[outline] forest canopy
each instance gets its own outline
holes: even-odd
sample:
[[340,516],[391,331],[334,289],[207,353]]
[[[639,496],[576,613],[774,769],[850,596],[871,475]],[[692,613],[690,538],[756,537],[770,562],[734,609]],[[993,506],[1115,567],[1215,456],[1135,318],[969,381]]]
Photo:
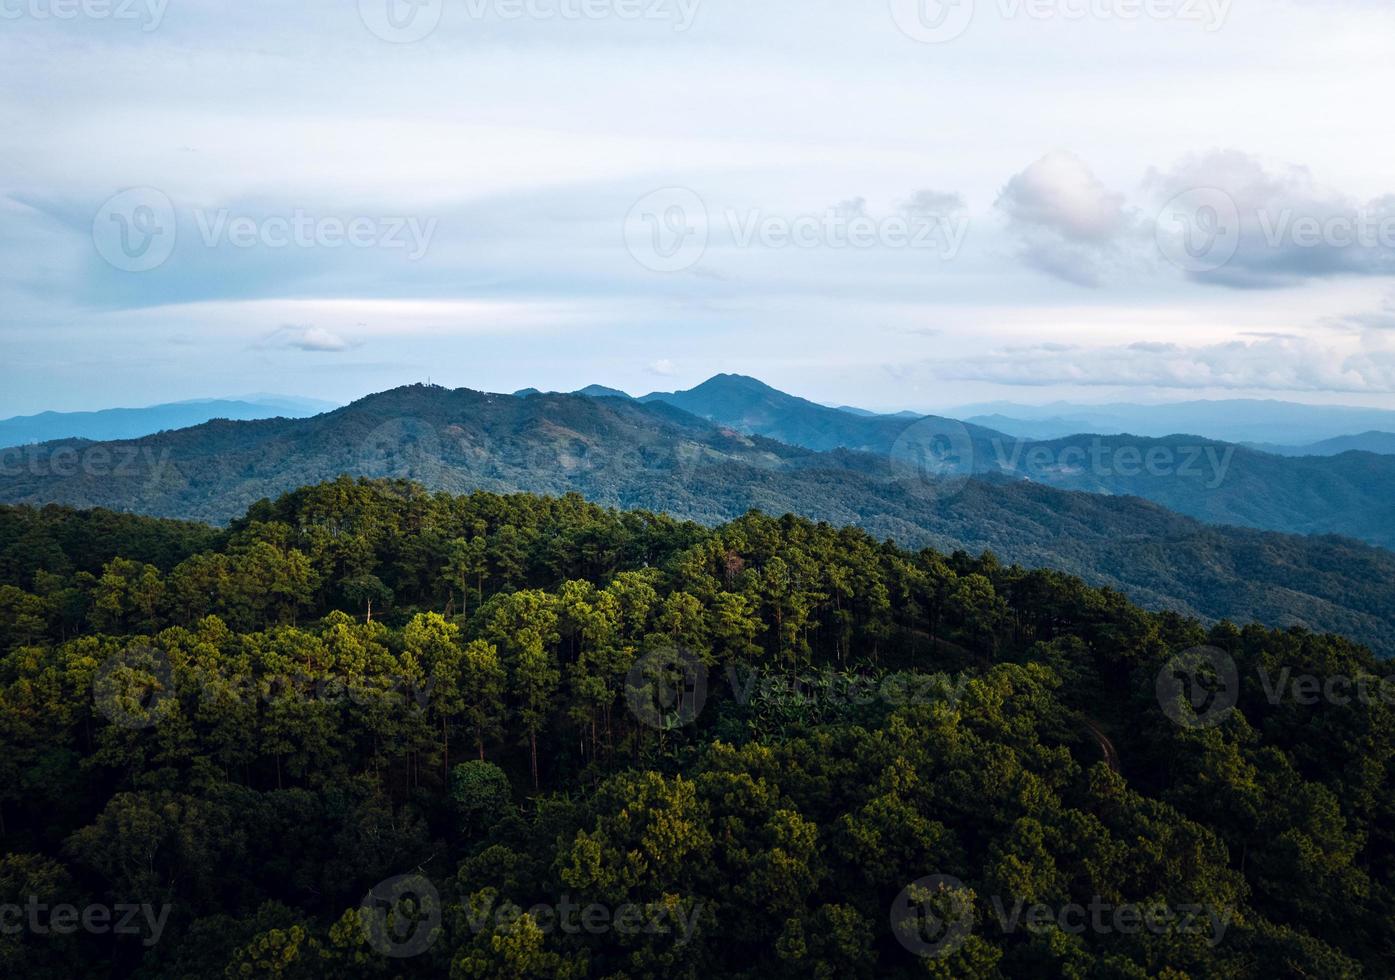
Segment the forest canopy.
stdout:
[[[92,511],[0,507],[0,976],[39,977],[1118,977],[1389,976],[1395,969],[1389,929],[1395,849],[1395,718],[1380,659],[1342,637],[1156,614],[1064,574],[1004,564],[992,555],[903,550],[860,530],[755,512],[715,528],[567,497],[433,494],[411,483],[338,480],[258,503],[227,529]],[[1218,669],[1207,694],[1173,698],[1175,673],[1198,650]]]

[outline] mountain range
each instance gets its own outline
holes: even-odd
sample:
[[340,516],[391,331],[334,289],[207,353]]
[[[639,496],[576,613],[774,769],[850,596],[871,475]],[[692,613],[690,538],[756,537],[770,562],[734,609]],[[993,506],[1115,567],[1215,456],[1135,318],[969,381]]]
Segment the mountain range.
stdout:
[[1249,448],[1268,453],[1287,456],[1333,456],[1351,452],[1364,452],[1395,455],[1395,432],[1370,431],[1349,435],[1344,435],[1301,446],[1265,444],[1248,444]]
[[82,438],[92,440],[131,439],[166,430],[184,428],[217,418],[251,420],[280,416],[291,418],[307,417],[337,407],[332,403],[314,399],[273,395],[250,395],[231,399],[211,399],[162,404],[139,408],[117,408],[84,412],[49,412],[0,420],[0,447],[22,446],[58,439]]
[[1289,458],[1196,436],[1141,437],[1124,435],[1078,436],[1043,441],[1018,438],[983,426],[932,416],[914,421],[899,415],[859,415],[828,407],[779,391],[751,377],[720,375],[688,391],[653,393],[638,401],[668,403],[707,420],[744,432],[819,451],[845,449],[901,457],[920,451],[925,443],[939,440],[954,454],[956,473],[1020,478],[1064,489],[1144,498],[1205,522],[1303,534],[1341,534],[1386,547],[1395,547],[1395,500],[1388,491],[1395,482],[1395,456],[1355,452],[1329,458]]
[[[602,504],[658,510],[711,525],[754,509],[858,526],[904,545],[985,551],[1027,566],[1057,568],[1126,592],[1140,602],[1213,620],[1223,618],[1344,633],[1387,655],[1395,650],[1395,553],[1334,536],[1307,537],[1204,524],[1138,498],[1068,491],[987,471],[975,479],[921,463],[906,440],[907,420],[856,416],[820,406],[812,417],[766,420],[788,438],[827,439],[826,450],[799,446],[694,414],[705,407],[754,425],[781,400],[748,379],[726,378],[705,389],[648,398],[538,394],[519,397],[418,385],[369,396],[341,409],[306,419],[217,420],[124,443],[58,441],[0,467],[0,502],[39,504],[53,502],[226,523],[263,498],[346,475],[414,480],[434,489],[579,493]],[[810,419],[826,419],[835,428],[820,438]],[[725,408],[716,394],[732,386],[740,390]],[[996,436],[967,426],[973,441]]]
[[950,412],[954,417],[1023,438],[1052,439],[1081,433],[1104,434],[1129,434],[1160,437],[1178,433],[1201,435],[1227,442],[1302,448],[1331,439],[1366,432],[1395,433],[1395,411],[1345,406],[1310,405],[1273,400],[1233,399],[1191,401],[1150,405],[1121,403],[1094,405],[1060,402],[1038,405],[998,402],[961,406]]

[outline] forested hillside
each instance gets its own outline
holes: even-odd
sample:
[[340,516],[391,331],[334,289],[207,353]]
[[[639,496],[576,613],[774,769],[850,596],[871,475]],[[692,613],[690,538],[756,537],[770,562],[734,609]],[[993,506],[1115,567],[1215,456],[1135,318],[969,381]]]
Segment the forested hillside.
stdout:
[[212,423],[123,444],[65,443],[42,446],[18,474],[0,475],[0,501],[94,506],[225,523],[264,497],[347,475],[411,478],[440,491],[578,493],[605,505],[651,509],[711,525],[739,517],[752,508],[859,526],[910,548],[989,550],[1024,566],[1057,568],[1126,592],[1136,602],[1207,618],[1296,625],[1353,636],[1386,655],[1395,651],[1395,554],[1344,539],[1297,537],[1205,525],[1137,499],[1065,492],[1016,479],[946,480],[882,455],[844,451],[814,452],[711,424],[670,405],[562,395],[520,397],[416,386],[374,395],[340,410],[310,419]]
[[0,447],[11,447],[66,438],[82,438],[96,440],[135,438],[161,431],[189,427],[215,418],[245,420],[262,419],[281,416],[292,418],[304,417],[332,408],[332,404],[309,399],[253,396],[249,399],[211,399],[150,406],[143,408],[119,408],[88,412],[46,412],[36,415],[0,419]]
[[823,406],[782,392],[751,378],[723,374],[688,391],[645,396],[741,431],[820,451],[842,448],[898,456],[915,450],[918,432],[951,445],[965,471],[1028,480],[1062,489],[1141,497],[1202,521],[1299,534],[1342,534],[1387,548],[1395,547],[1395,504],[1388,489],[1395,481],[1395,456],[1347,450],[1370,448],[1357,441],[1331,453],[1284,456],[1193,434],[1144,435],[1097,434],[1083,424],[1078,433],[1050,439],[1017,438],[984,426],[933,417],[917,423],[898,416],[862,416]]
[[[223,533],[155,520],[50,510],[1,510],[0,609],[0,907],[56,909],[65,904],[136,910],[121,929],[0,934],[0,975],[31,978],[386,977],[1380,977],[1395,971],[1389,931],[1395,851],[1395,721],[1388,701],[1269,698],[1265,677],[1311,675],[1317,685],[1380,674],[1371,654],[1340,638],[1155,615],[1057,572],[1024,570],[989,556],[903,550],[854,529],[753,513],[713,529],[655,514],[609,511],[572,497],[429,494],[414,485],[339,481],[259,504]],[[1211,724],[1181,724],[1159,688],[1176,654],[1208,642],[1238,666],[1237,707]],[[1066,914],[1023,916],[1022,909],[1086,909],[1087,926]],[[912,919],[924,902],[947,928]]]

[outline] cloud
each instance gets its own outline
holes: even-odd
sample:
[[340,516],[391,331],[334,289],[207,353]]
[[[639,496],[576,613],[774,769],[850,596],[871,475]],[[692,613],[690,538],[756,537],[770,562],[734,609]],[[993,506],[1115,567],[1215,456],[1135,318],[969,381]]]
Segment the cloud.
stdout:
[[675,375],[677,370],[674,362],[668,359],[660,359],[651,363],[647,367],[647,371],[652,374],[662,377],[671,377]]
[[901,209],[912,214],[925,215],[943,215],[965,210],[965,201],[960,194],[952,192],[943,192],[930,189],[922,189],[913,193],[911,197],[901,204]]
[[833,213],[844,219],[849,220],[867,215],[867,203],[865,198],[859,196],[839,202],[832,209]]
[[1128,345],[1056,351],[1046,344],[1033,349],[1002,349],[989,354],[938,364],[934,369],[939,378],[1025,386],[1072,385],[1282,391],[1338,391],[1352,393],[1395,393],[1395,351],[1372,347],[1342,351],[1331,344],[1298,339],[1274,338],[1186,347],[1170,343],[1137,342]]
[[1032,268],[1076,285],[1091,287],[1101,284],[1107,268],[1122,258],[1121,244],[1136,231],[1137,222],[1127,207],[1124,195],[1108,190],[1079,158],[1065,151],[1053,151],[1009,179],[994,205],[1007,216],[1010,232],[1019,240],[1018,258]]
[[319,327],[307,326],[283,325],[265,337],[259,346],[270,348],[282,348],[313,352],[344,352],[357,346],[328,330]]
[[1144,186],[1160,203],[1193,198],[1207,201],[1212,213],[1204,217],[1208,228],[1202,228],[1200,215],[1191,215],[1187,206],[1182,207],[1180,235],[1218,234],[1225,243],[1225,252],[1217,256],[1216,268],[1193,269],[1187,274],[1199,281],[1237,289],[1269,289],[1290,287],[1305,281],[1343,275],[1395,275],[1395,194],[1363,201],[1319,184],[1307,168],[1294,165],[1270,169],[1254,156],[1233,149],[1214,151],[1185,159],[1166,171],[1150,170]]
[[1078,157],[1062,150],[1048,154],[1008,180],[995,203],[1017,243],[1017,258],[1029,267],[1070,283],[1093,288],[1125,271],[1169,270],[1164,258],[1194,281],[1235,289],[1277,289],[1337,276],[1395,276],[1395,193],[1364,200],[1321,186],[1306,167],[1269,167],[1250,154],[1230,148],[1187,157],[1167,169],[1149,168],[1136,203],[1107,188]]
[[1337,317],[1330,321],[1335,326],[1364,330],[1387,331],[1395,331],[1395,297],[1386,299],[1381,309]]
[[997,204],[1015,224],[1050,231],[1070,240],[1095,243],[1113,240],[1128,224],[1123,195],[1108,191],[1079,158],[1065,151],[1055,151],[1043,157],[1010,179],[1000,195]]

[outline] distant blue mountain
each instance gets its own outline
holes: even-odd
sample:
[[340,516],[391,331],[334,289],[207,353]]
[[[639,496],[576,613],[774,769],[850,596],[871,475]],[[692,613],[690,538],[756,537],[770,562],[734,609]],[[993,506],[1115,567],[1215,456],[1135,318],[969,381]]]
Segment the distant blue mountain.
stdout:
[[[1120,429],[1095,426],[1097,419],[1049,415],[1015,433],[1006,425],[1012,418],[986,414],[960,423],[932,416],[920,420],[842,411],[782,392],[751,377],[719,375],[688,391],[650,393],[640,401],[666,403],[730,429],[822,452],[852,450],[898,457],[925,435],[943,434],[963,465],[976,474],[1034,482],[1066,490],[1145,498],[1175,511],[1208,522],[1308,534],[1341,534],[1395,550],[1395,503],[1388,488],[1395,482],[1395,457],[1340,449],[1322,459],[1257,451],[1210,436],[1210,431],[1264,416],[1290,416],[1296,408],[1321,414],[1323,410],[1274,402],[1190,403],[1172,418],[1175,430],[1155,420],[1145,426],[1132,410]],[[1365,410],[1331,409],[1331,418],[1360,416]],[[1194,414],[1200,405],[1217,414],[1209,420]],[[1234,417],[1216,406],[1234,405]],[[1141,411],[1141,406],[1113,406]]]
[[1233,399],[1193,401],[1152,405],[1121,403],[1094,405],[1058,402],[1037,406],[1000,402],[963,406],[950,412],[955,417],[1022,438],[1052,439],[1083,433],[1108,435],[1127,434],[1157,437],[1185,433],[1242,444],[1302,447],[1339,437],[1371,432],[1395,432],[1395,411],[1345,406],[1312,405],[1272,400]]
[[1354,435],[1342,436],[1303,446],[1294,446],[1263,444],[1251,444],[1249,448],[1284,456],[1335,456],[1350,452],[1364,452],[1395,456],[1395,433],[1389,432],[1371,431]]
[[[586,387],[570,393],[576,395],[599,398],[604,397],[614,397],[633,401],[633,396],[621,390],[596,384],[592,384]],[[514,396],[524,398],[544,394],[539,388],[529,387],[512,392]],[[548,394],[563,394],[560,392],[551,392]]]
[[79,438],[100,441],[132,439],[163,431],[186,428],[219,418],[242,421],[279,417],[302,418],[313,416],[336,407],[333,403],[303,398],[269,395],[249,395],[242,398],[202,400],[163,404],[140,408],[118,408],[86,412],[49,412],[0,420],[0,447],[13,447],[60,439]]
[[574,394],[592,397],[615,397],[628,400],[632,400],[632,396],[625,392],[620,390],[600,385],[593,384],[572,393]]

